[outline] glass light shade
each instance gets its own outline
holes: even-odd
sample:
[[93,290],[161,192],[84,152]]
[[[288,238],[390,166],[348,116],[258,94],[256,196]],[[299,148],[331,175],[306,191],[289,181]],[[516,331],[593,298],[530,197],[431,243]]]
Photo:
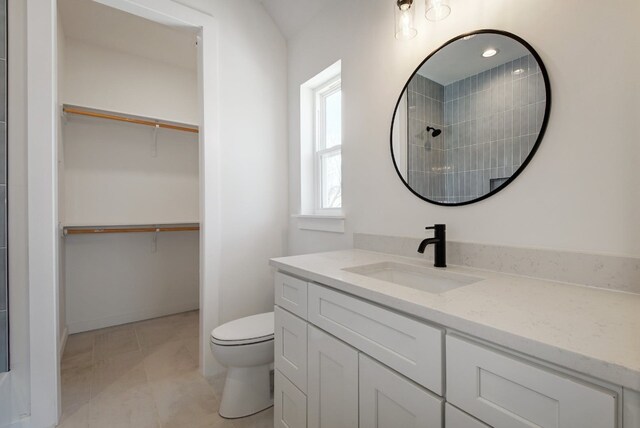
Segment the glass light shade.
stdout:
[[449,0],[426,0],[425,7],[425,16],[427,20],[434,21],[438,21],[444,19],[450,15],[451,9],[449,4]]
[[404,2],[400,4],[402,2],[394,2],[395,14],[395,37],[399,40],[406,40],[414,38],[417,35],[417,31],[414,26],[414,22],[415,8],[411,2]]

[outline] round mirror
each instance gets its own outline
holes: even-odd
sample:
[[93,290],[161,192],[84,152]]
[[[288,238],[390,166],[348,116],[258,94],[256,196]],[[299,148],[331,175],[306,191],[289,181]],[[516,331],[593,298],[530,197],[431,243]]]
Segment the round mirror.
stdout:
[[391,132],[391,151],[396,170],[404,183],[414,194],[426,201],[440,205],[464,205],[484,199],[503,189],[519,175],[533,156],[543,136],[547,124],[551,101],[550,87],[547,72],[539,56],[529,44],[513,34],[495,30],[483,30],[456,37],[428,56],[412,74],[399,98],[394,114]]

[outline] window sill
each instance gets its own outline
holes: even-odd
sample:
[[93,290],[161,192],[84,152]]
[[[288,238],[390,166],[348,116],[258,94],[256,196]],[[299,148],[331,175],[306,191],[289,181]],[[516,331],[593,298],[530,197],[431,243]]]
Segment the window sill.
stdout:
[[324,215],[314,214],[312,215],[300,214],[291,216],[297,219],[298,228],[302,230],[308,230],[329,232],[336,233],[344,233],[345,227],[344,228],[345,219],[345,215]]

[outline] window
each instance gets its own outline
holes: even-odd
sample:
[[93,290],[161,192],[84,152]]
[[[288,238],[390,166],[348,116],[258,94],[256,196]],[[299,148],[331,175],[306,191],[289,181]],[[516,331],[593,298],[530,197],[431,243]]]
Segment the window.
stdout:
[[341,60],[333,64],[300,86],[300,212],[295,215],[300,229],[339,233],[344,233],[344,224],[342,192],[342,105]]
[[315,90],[315,137],[314,160],[315,208],[319,212],[327,210],[340,210],[342,206],[341,146],[342,142],[342,105],[341,82],[339,75]]

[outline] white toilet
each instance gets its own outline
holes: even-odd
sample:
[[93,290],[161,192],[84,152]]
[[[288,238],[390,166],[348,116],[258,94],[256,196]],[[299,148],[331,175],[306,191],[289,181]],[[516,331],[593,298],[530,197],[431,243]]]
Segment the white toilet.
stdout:
[[213,354],[217,361],[228,369],[219,410],[219,414],[225,418],[237,418],[248,416],[273,406],[273,396],[271,388],[271,366],[274,360],[274,312],[269,312],[238,319],[224,324],[212,330],[210,345]]

